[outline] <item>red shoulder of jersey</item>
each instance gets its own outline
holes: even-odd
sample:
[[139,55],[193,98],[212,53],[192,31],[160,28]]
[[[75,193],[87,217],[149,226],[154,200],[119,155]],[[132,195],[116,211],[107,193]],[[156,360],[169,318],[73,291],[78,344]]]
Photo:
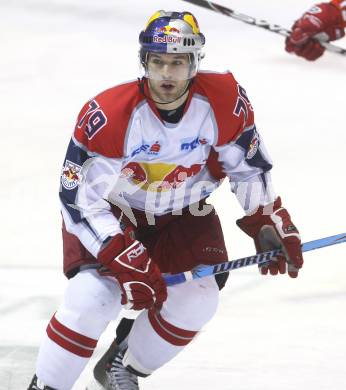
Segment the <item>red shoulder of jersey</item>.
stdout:
[[223,145],[235,140],[245,128],[254,124],[254,116],[253,109],[244,89],[237,82],[230,72],[223,73],[199,72],[196,77],[193,88],[194,92],[206,97],[213,110],[218,130],[218,137],[216,146]]
[[85,104],[78,116],[74,134],[75,138],[90,151],[111,158],[120,158],[124,156],[124,144],[127,130],[131,116],[134,110],[144,98],[140,93],[138,88],[137,81],[133,81],[113,87],[101,93]]

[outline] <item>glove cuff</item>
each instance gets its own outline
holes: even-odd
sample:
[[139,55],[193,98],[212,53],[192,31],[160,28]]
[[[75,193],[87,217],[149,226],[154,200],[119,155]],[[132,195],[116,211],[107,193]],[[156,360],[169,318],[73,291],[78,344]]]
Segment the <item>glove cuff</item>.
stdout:
[[125,238],[123,234],[118,234],[111,238],[111,239],[106,245],[99,253],[97,257],[97,260],[102,264],[106,266],[112,262],[114,258],[124,250],[126,246],[125,245]]
[[123,234],[118,234],[110,238],[109,242],[105,243],[105,246],[100,251],[97,258],[100,263],[104,265],[109,265],[113,260],[117,256],[133,243],[135,240],[135,234],[134,230],[132,226],[128,226],[123,230]]
[[[277,197],[274,202],[269,204],[265,206],[259,206],[256,212],[247,215],[243,218],[242,219],[246,218],[247,219],[251,219],[251,223],[257,223],[264,216],[268,216],[270,215],[277,210],[282,207],[281,197]],[[238,223],[239,219],[237,222]]]
[[253,238],[256,239],[258,233],[261,227],[268,221],[268,224],[271,225],[272,223],[269,217],[271,215],[276,211],[282,207],[281,197],[277,197],[275,201],[265,206],[260,206],[254,214],[246,216],[236,221],[237,226],[248,235]]

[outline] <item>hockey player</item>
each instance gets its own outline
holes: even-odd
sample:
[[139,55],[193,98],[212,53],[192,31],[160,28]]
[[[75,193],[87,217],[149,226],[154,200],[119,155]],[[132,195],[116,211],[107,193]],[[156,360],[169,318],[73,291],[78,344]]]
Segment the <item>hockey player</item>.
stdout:
[[136,319],[129,334],[110,363],[106,373],[108,389],[138,390],[138,376],[146,377],[175,357],[215,314],[220,287],[213,276],[166,288],[161,274],[183,272],[204,264],[212,264],[228,260],[219,219],[213,207],[205,201],[219,185],[221,178],[229,176],[232,190],[247,214],[236,222],[240,228],[254,240],[258,251],[281,247],[284,254],[260,270],[264,274],[288,273],[294,279],[303,264],[300,236],[280,198],[275,196],[270,177],[271,163],[255,125],[253,109],[245,91],[228,71],[222,74],[198,71],[205,39],[194,16],[188,12],[173,12],[157,11],[140,34],[140,59],[145,75],[140,81],[129,82],[104,91],[86,103],[79,114],[61,174],[61,198],[63,219],[64,271],[69,280],[62,303],[50,321],[39,351],[35,375],[28,389],[63,390],[71,389],[86,365],[109,322],[117,318],[122,306],[142,311]]
[[344,28],[346,27],[346,0],[334,0],[327,3],[321,3],[314,6],[295,22],[291,29],[292,33],[286,40],[286,44],[285,48],[288,53],[293,53],[306,59],[306,60],[313,61],[319,58],[324,53],[325,49],[320,43],[312,38],[317,35],[321,40],[327,42],[336,40],[342,38],[345,34]]

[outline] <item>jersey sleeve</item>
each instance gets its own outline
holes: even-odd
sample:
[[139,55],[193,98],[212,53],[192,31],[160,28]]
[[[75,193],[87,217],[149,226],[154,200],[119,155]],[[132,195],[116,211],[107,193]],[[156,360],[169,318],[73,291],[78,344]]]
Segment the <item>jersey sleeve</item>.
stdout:
[[270,171],[272,167],[272,162],[267,152],[262,139],[254,124],[244,130],[235,142],[215,147],[220,162],[226,175],[229,177],[232,191],[235,195],[246,213],[250,213],[255,210],[260,206],[266,205],[274,201],[276,197],[272,185]]
[[142,98],[138,93],[137,82],[130,82],[112,88],[101,93],[86,103],[81,110],[78,116],[73,136],[68,147],[61,176],[60,197],[62,208],[62,212],[67,231],[77,236],[86,249],[96,257],[102,245],[109,237],[121,232],[120,223],[111,211],[111,206],[109,201],[111,192],[121,180],[120,174],[124,157],[126,134],[133,111]]
[[117,181],[119,177],[121,168],[121,159],[111,159],[101,155],[96,155],[88,150],[73,137],[71,138],[68,148],[61,175],[60,195],[62,215],[66,226],[67,231],[77,236],[85,248],[96,257],[103,243],[108,238],[121,232],[119,221],[115,217],[111,211],[111,206],[107,200],[110,192]]
[[270,203],[275,200],[275,194],[272,185],[270,171],[272,167],[272,162],[264,145],[262,138],[256,128],[254,120],[254,111],[250,101],[244,88],[234,79],[233,83],[229,83],[228,100],[229,106],[227,111],[233,113],[230,119],[223,118],[221,126],[218,124],[219,132],[218,141],[214,148],[218,155],[218,160],[222,167],[224,173],[229,177],[232,190],[246,213],[250,213],[261,205],[265,205]]

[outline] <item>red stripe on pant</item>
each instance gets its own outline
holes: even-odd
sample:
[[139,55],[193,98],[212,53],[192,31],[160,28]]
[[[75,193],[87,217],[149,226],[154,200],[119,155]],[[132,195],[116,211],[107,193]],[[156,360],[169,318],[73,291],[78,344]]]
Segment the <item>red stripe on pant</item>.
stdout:
[[97,344],[97,340],[88,337],[78,333],[68,328],[62,324],[56,319],[54,314],[51,320],[46,329],[48,337],[57,344],[66,350],[76,355],[83,357],[91,357],[95,348]]
[[176,327],[165,320],[162,317],[156,310],[152,309],[148,311],[148,317],[151,325],[158,335],[171,344],[178,346],[184,346],[191,342],[192,340],[199,331],[191,331]]

